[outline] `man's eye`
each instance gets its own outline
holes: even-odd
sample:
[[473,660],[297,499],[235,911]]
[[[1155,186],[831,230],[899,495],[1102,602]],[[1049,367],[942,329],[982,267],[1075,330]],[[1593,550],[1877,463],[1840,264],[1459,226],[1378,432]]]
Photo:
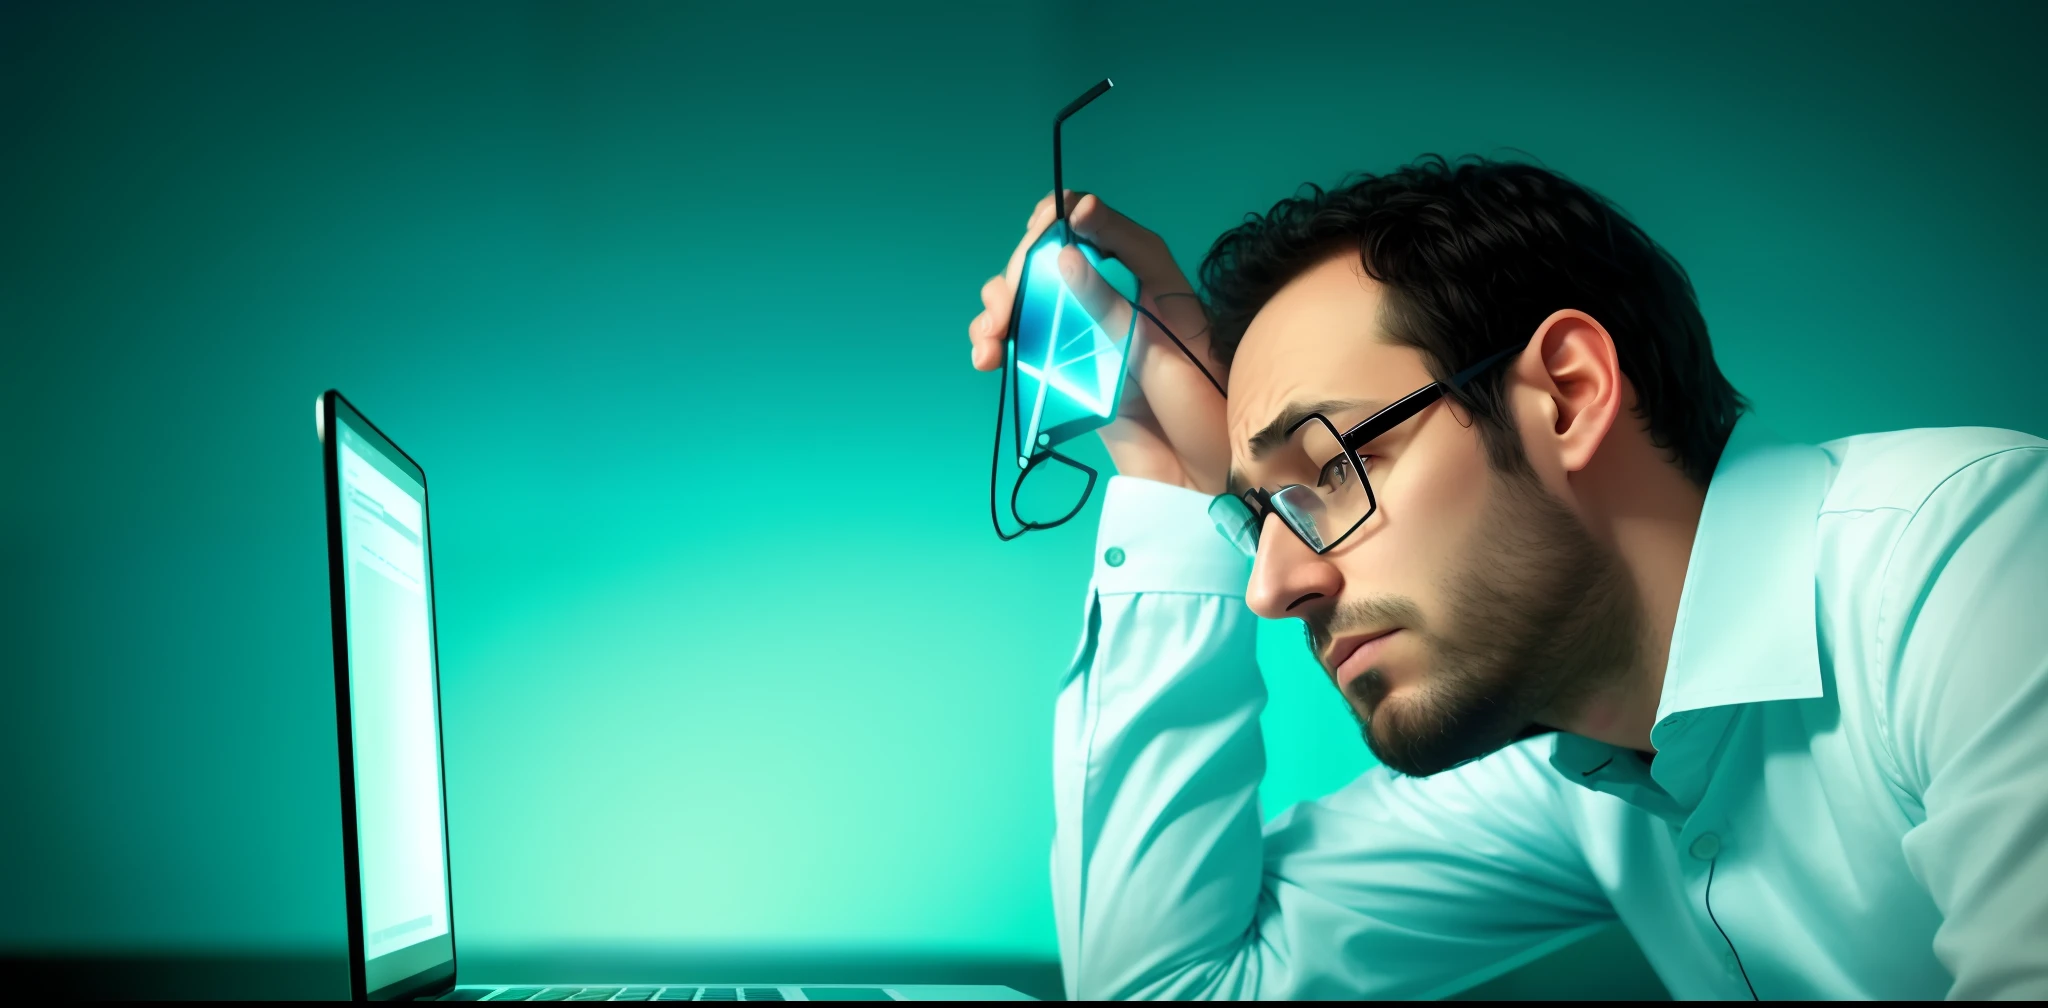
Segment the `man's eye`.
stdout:
[[[1352,468],[1348,456],[1340,454],[1325,464],[1320,474],[1319,485],[1334,490],[1346,489],[1354,483]],[[1359,456],[1361,465],[1370,465],[1366,461],[1369,456]]]

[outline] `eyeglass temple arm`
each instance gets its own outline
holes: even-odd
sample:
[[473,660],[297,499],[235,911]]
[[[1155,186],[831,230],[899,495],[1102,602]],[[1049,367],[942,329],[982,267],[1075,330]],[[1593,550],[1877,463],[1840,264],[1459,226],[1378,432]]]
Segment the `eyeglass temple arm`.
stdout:
[[[1064,197],[1061,128],[1064,121],[1114,86],[1112,79],[1104,78],[1056,114],[1053,126],[1053,156],[1054,196],[1058,212],[1058,219],[1064,227],[1068,211]],[[1136,305],[1138,311],[1146,316],[1173,341],[1216,390],[1220,395],[1225,393],[1222,384],[1192,352],[1185,343],[1151,312],[1140,305]]]
[[1496,364],[1518,353],[1521,348],[1510,348],[1494,354],[1459,372],[1446,382],[1432,383],[1385,408],[1344,434],[1339,441],[1348,450],[1355,451],[1393,427],[1415,415],[1442,396],[1446,387],[1460,388]]
[[1161,320],[1152,312],[1140,304],[1133,303],[1133,307],[1169,338],[1181,352],[1200,372],[1215,389],[1219,396],[1227,395],[1223,386],[1218,380],[1184,342]]
[[1106,77],[1064,108],[1055,116],[1053,126],[1053,190],[1058,212],[1058,219],[1064,227],[1067,220],[1067,208],[1064,201],[1063,168],[1061,149],[1061,124],[1069,117],[1113,87],[1113,82]]
[[1453,376],[1448,383],[1452,388],[1460,388],[1497,363],[1518,354],[1522,348],[1518,347],[1510,347],[1487,357]]

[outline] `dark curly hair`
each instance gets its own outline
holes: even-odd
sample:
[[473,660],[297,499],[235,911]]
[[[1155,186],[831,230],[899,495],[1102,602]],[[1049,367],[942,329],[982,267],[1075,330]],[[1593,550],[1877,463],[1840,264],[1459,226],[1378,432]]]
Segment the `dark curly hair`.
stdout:
[[[1435,154],[1386,175],[1356,174],[1327,192],[1314,184],[1218,237],[1199,270],[1216,354],[1227,365],[1254,316],[1286,283],[1331,256],[1355,248],[1366,273],[1385,286],[1381,326],[1390,342],[1419,350],[1439,382],[1491,353],[1525,343],[1542,320],[1558,309],[1578,308],[1601,322],[1614,338],[1621,371],[1632,384],[1651,438],[1697,486],[1706,487],[1737,418],[1749,405],[1718,370],[1690,281],[1675,260],[1604,198],[1543,167],[1471,157],[1450,162]],[[1502,397],[1504,369],[1494,369],[1452,396],[1476,417],[1492,464],[1506,470],[1526,470],[1527,462]]]

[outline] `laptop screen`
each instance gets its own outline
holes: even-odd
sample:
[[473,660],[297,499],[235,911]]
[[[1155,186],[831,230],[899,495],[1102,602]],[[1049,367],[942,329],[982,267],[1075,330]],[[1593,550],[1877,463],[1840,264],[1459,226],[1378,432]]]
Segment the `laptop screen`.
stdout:
[[423,474],[339,403],[335,411],[354,802],[366,988],[371,994],[453,959],[446,852],[430,567]]

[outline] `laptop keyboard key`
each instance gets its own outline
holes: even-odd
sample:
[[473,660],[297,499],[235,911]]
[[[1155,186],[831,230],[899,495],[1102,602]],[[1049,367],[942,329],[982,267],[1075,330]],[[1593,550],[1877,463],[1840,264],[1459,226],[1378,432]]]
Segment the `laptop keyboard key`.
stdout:
[[525,1000],[541,992],[544,988],[536,987],[523,987],[521,988],[509,988],[498,991],[487,999],[492,1001]]
[[554,987],[548,988],[533,996],[530,1000],[535,1001],[550,1001],[565,1000],[582,989],[578,987]]
[[752,1001],[781,1001],[786,1000],[780,990],[776,988],[746,988],[745,993],[745,1000]]
[[612,987],[605,988],[586,988],[570,996],[567,1000],[574,1001],[601,1001],[608,1000],[620,991],[620,988]]
[[653,999],[659,1001],[686,1001],[693,1000],[698,992],[696,987],[668,987]]

